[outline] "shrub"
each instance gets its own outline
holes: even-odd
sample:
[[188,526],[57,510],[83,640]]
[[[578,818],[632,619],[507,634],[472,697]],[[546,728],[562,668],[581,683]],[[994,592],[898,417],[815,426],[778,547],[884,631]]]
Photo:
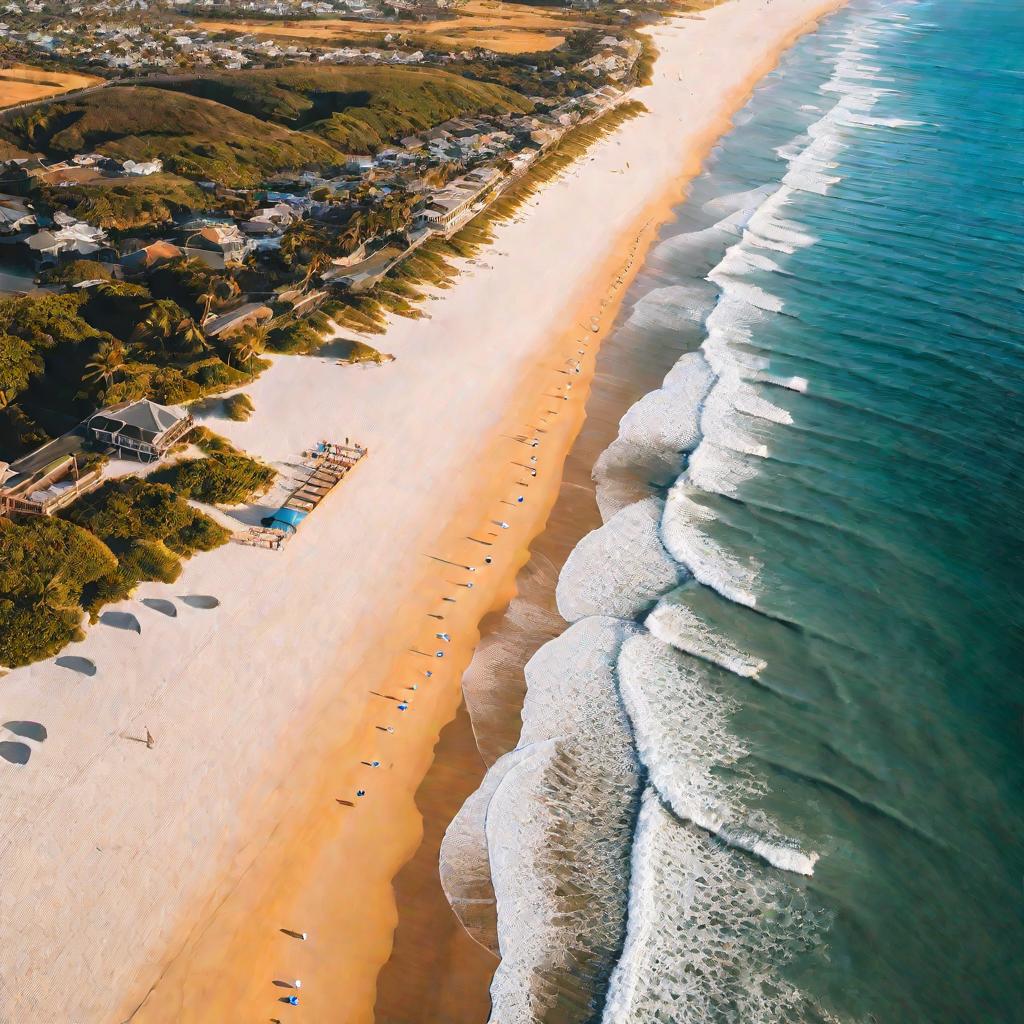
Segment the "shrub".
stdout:
[[237,421],[245,421],[250,418],[255,408],[250,397],[243,393],[238,393],[226,399],[224,403],[225,413],[230,420]]
[[128,478],[111,482],[80,501],[62,515],[102,538],[118,560],[82,589],[83,605],[95,617],[102,605],[128,597],[140,582],[150,580],[173,582],[182,571],[179,557],[188,557],[196,551],[213,549],[229,539],[229,532],[189,505],[185,499],[166,484],[137,478]]
[[46,283],[71,285],[92,280],[110,280],[112,275],[107,266],[94,260],[81,259],[74,260],[49,270],[43,275]]
[[378,365],[392,361],[395,357],[390,354],[382,353],[371,346],[356,340],[348,340],[340,343],[344,350],[340,356],[340,361],[352,364],[364,363],[373,363]]
[[53,655],[69,642],[81,636],[80,623],[83,613],[84,591],[117,567],[116,557],[98,538],[71,523],[51,518],[32,518],[23,520],[0,519],[0,664],[18,666]]
[[323,343],[323,339],[320,333],[311,325],[303,321],[294,321],[273,328],[268,337],[268,348],[276,352],[290,354],[307,354],[317,350]]
[[272,468],[241,454],[217,453],[204,458],[182,461],[162,471],[153,478],[168,482],[177,494],[209,504],[237,505],[250,500],[267,489],[277,475]]

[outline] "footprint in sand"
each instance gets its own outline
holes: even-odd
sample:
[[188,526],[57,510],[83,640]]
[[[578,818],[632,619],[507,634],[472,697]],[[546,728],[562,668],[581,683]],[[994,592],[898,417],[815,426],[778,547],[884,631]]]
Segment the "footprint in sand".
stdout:
[[136,616],[132,613],[115,611],[110,611],[102,614],[99,619],[101,623],[118,629],[132,631],[141,634],[142,630],[141,624]]
[[172,618],[177,617],[177,609],[173,602],[169,600],[154,598],[144,598],[141,603],[146,607]]
[[92,660],[81,656],[66,655],[56,658],[55,663],[58,666],[91,677],[97,675],[97,666]]
[[203,610],[211,610],[219,607],[220,603],[219,599],[210,595],[182,595],[181,600],[191,607]]

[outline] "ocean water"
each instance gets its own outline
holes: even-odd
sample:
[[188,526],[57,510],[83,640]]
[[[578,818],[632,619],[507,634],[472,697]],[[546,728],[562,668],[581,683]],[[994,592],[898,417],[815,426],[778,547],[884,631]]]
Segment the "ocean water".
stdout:
[[1024,1020],[1024,770],[1021,758],[1024,600],[1024,6],[1017,0],[856,0],[791,49],[736,119],[638,277],[614,341],[676,361],[661,387],[635,404],[593,469],[603,525],[583,539],[563,566],[556,595],[567,629],[530,660],[520,745],[499,759],[450,829],[442,851],[444,881],[458,908],[461,875],[491,873],[502,961],[492,985],[493,1022],[802,1022],[999,1023]]

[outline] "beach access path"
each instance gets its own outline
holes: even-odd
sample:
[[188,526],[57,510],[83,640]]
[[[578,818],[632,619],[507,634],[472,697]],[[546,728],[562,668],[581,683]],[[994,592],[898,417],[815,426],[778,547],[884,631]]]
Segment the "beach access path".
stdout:
[[[651,31],[659,57],[652,85],[634,93],[650,111],[620,126],[558,180],[545,185],[448,291],[423,306],[430,320],[397,320],[374,345],[398,358],[382,368],[343,367],[330,357],[282,357],[248,389],[257,411],[245,424],[212,417],[207,424],[268,462],[288,463],[318,439],[358,438],[371,453],[280,552],[231,544],[191,560],[175,585],[147,584],[116,609],[136,616],[141,634],[107,620],[65,653],[95,663],[94,676],[50,659],[0,680],[0,722],[37,721],[48,729],[25,765],[0,764],[0,1019],[50,1024],[226,1022],[284,1017],[275,980],[301,978],[305,1020],[371,1021],[376,975],[389,954],[396,914],[390,880],[415,850],[422,829],[413,796],[430,763],[438,733],[459,706],[459,674],[470,658],[480,616],[502,601],[557,492],[560,466],[579,424],[594,348],[643,249],[732,113],[785,45],[834,4],[810,0],[732,0],[697,17],[679,17]],[[430,559],[430,554],[481,567],[475,575]],[[174,602],[175,618],[142,603],[148,598]],[[581,376],[561,373],[584,346]],[[524,479],[522,465],[536,451],[539,476]],[[537,451],[513,439],[523,434],[542,438]],[[440,613],[453,643],[437,640]],[[493,549],[465,539],[492,533]],[[409,699],[409,711],[398,713],[394,695]],[[281,930],[309,931],[304,943]]]

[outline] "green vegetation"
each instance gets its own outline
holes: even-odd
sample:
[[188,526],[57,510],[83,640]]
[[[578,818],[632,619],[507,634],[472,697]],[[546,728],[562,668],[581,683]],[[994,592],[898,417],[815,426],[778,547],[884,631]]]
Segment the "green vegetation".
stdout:
[[[155,272],[151,279],[152,290],[143,285],[113,282],[60,294],[0,299],[0,458],[10,461],[50,437],[66,431],[100,406],[147,397],[163,404],[187,403],[206,395],[237,387],[265,365],[254,354],[240,367],[236,349],[206,338],[196,321],[204,311],[234,294],[227,278],[184,259]],[[89,278],[93,271],[89,260],[63,266],[58,273]]]
[[363,364],[372,363],[378,365],[393,361],[395,357],[390,354],[382,353],[371,346],[357,340],[347,340],[340,343],[342,350],[339,357],[341,362],[352,364]]
[[116,558],[116,564],[86,584],[82,591],[84,608],[95,616],[103,605],[129,596],[139,583],[148,580],[172,582],[181,574],[181,559],[199,551],[211,550],[228,541],[229,533],[207,516],[193,508],[169,485],[138,478],[124,478],[106,484],[98,490],[82,498],[62,514],[66,519],[99,538]]
[[94,280],[110,280],[112,276],[107,266],[94,260],[78,259],[54,267],[45,272],[42,276],[45,283],[53,285],[62,284],[71,285]]
[[107,546],[90,532],[64,521],[41,517],[16,522],[0,517],[0,665],[15,667],[56,654],[67,643],[80,638],[86,591],[117,568],[117,559]]
[[157,226],[171,221],[174,216],[189,211],[200,212],[211,208],[212,196],[192,182],[177,175],[164,173],[141,177],[99,179],[90,183],[43,190],[46,202],[54,209],[65,209],[80,219],[111,229],[126,230]]
[[[206,453],[206,457],[181,461],[157,472],[150,477],[153,481],[169,484],[173,491],[183,497],[210,504],[238,505],[249,501],[267,490],[276,477],[276,470],[241,453],[224,439],[205,430],[198,434],[197,442]],[[238,397],[248,400],[243,394]]]
[[453,117],[490,113],[494,114],[530,110],[533,104],[504,87],[467,79],[444,70],[370,66],[315,67],[294,65],[282,68],[234,71],[153,84],[207,99],[285,127],[305,130],[326,140],[343,153],[374,152],[396,139],[434,126]]
[[249,419],[254,411],[255,407],[250,397],[244,393],[237,393],[224,400],[224,410],[228,418],[234,421],[245,421]]
[[95,618],[104,604],[126,598],[142,580],[174,581],[181,572],[181,558],[216,547],[228,540],[228,532],[189,505],[168,486],[135,478],[118,480],[85,497],[58,518],[34,517],[0,518],[0,664],[13,667],[51,656],[71,641],[82,638],[81,623],[86,610]]
[[136,86],[116,86],[69,101],[49,103],[21,113],[3,126],[3,134],[12,142],[59,157],[94,151],[119,159],[163,159],[165,169],[173,174],[196,180],[210,179],[230,187],[252,187],[274,173],[288,169],[334,165],[338,155],[330,146],[313,136],[295,132],[217,103],[170,90]]

